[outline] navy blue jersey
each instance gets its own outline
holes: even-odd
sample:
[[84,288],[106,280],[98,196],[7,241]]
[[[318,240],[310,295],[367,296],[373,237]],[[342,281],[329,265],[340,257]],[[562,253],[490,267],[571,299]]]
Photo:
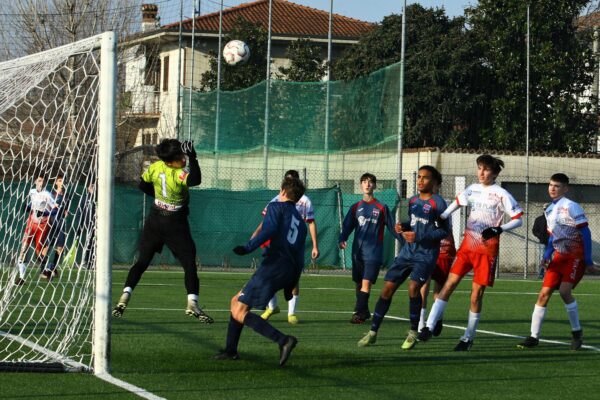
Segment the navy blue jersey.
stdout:
[[435,193],[431,198],[424,200],[420,199],[418,195],[411,197],[408,204],[408,214],[411,231],[415,232],[415,243],[405,243],[400,252],[399,257],[404,259],[409,258],[419,260],[432,260],[434,263],[438,256],[440,248],[440,241],[448,236],[449,230],[447,221],[440,220],[439,216],[446,210],[447,206],[445,200]]
[[352,254],[357,255],[364,262],[383,263],[383,247],[384,229],[386,226],[393,236],[399,238],[394,229],[395,221],[388,207],[374,198],[368,202],[361,200],[352,206],[345,217],[343,224],[342,231],[339,238],[339,242],[346,242],[350,234],[354,231],[354,238],[352,250]]
[[290,201],[285,202],[273,202],[268,204],[261,231],[252,239],[245,246],[249,252],[253,251],[266,241],[270,239],[270,245],[264,251],[261,266],[269,267],[269,266],[285,268],[291,271],[301,271],[304,266],[304,250],[307,233],[307,228],[302,217],[298,212],[294,203]]
[[68,210],[68,199],[65,194],[64,189],[63,192],[59,193],[55,191],[53,193],[55,200],[55,204],[57,205],[57,209],[56,213],[53,217],[53,223],[60,223],[66,215],[66,213]]

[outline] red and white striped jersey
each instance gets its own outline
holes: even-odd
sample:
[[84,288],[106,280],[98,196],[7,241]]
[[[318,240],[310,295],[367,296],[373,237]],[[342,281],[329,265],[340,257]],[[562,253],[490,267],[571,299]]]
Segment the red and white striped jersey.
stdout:
[[[51,193],[46,190],[38,191],[34,188],[29,191],[29,202],[32,213],[32,218],[34,221],[39,222],[41,218],[47,217],[52,210],[55,204],[54,198]],[[47,215],[45,217],[39,214],[46,212]]]
[[483,230],[489,227],[496,227],[502,224],[504,214],[508,214],[511,219],[517,219],[521,217],[523,213],[522,209],[511,194],[497,184],[486,186],[479,184],[472,184],[456,197],[457,203],[461,206],[470,206],[470,211],[461,248],[462,249],[478,253],[487,254],[491,256],[497,256],[499,244],[499,237],[495,237],[484,241],[481,234]]
[[584,253],[583,238],[579,229],[588,225],[588,221],[581,206],[577,203],[565,197],[563,197],[556,202],[549,205],[545,212],[548,232],[553,236],[553,246],[555,250],[562,254],[568,254],[579,257],[583,257]]

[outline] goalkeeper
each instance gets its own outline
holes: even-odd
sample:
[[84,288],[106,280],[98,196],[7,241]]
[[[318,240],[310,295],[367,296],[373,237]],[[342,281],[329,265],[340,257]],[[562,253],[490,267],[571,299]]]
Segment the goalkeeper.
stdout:
[[[197,318],[201,322],[210,324],[214,320],[198,307],[199,281],[195,265],[196,250],[187,217],[189,213],[189,187],[201,184],[201,173],[192,141],[181,142],[176,139],[164,139],[156,148],[156,153],[160,160],[154,163],[143,173],[139,186],[142,191],[148,195],[154,197],[154,203],[144,226],[139,246],[139,256],[137,262],[131,267],[121,296],[112,313],[113,317],[122,317],[132,294],[142,275],[148,267],[155,253],[160,253],[165,244],[182,264],[185,274],[185,285],[187,292],[187,305],[186,314]],[[189,159],[189,167],[186,169],[186,154]]]

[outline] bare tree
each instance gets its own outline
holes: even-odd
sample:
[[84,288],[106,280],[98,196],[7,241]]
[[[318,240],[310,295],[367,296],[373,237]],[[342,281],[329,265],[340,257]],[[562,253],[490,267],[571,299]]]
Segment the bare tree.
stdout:
[[0,61],[38,52],[77,41],[107,31],[115,31],[121,39],[139,28],[138,20],[140,7],[140,0],[13,0],[4,2],[0,17],[0,38],[3,46]]

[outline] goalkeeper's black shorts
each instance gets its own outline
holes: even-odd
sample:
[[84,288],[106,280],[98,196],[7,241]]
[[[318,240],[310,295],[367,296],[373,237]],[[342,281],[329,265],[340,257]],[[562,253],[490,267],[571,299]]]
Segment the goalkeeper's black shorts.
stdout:
[[164,245],[168,247],[178,259],[182,260],[189,257],[195,258],[196,254],[196,248],[191,233],[189,223],[187,216],[187,209],[176,212],[169,212],[169,214],[165,214],[153,208],[150,213],[145,223],[140,241],[139,248],[140,253],[146,254],[161,253]]

